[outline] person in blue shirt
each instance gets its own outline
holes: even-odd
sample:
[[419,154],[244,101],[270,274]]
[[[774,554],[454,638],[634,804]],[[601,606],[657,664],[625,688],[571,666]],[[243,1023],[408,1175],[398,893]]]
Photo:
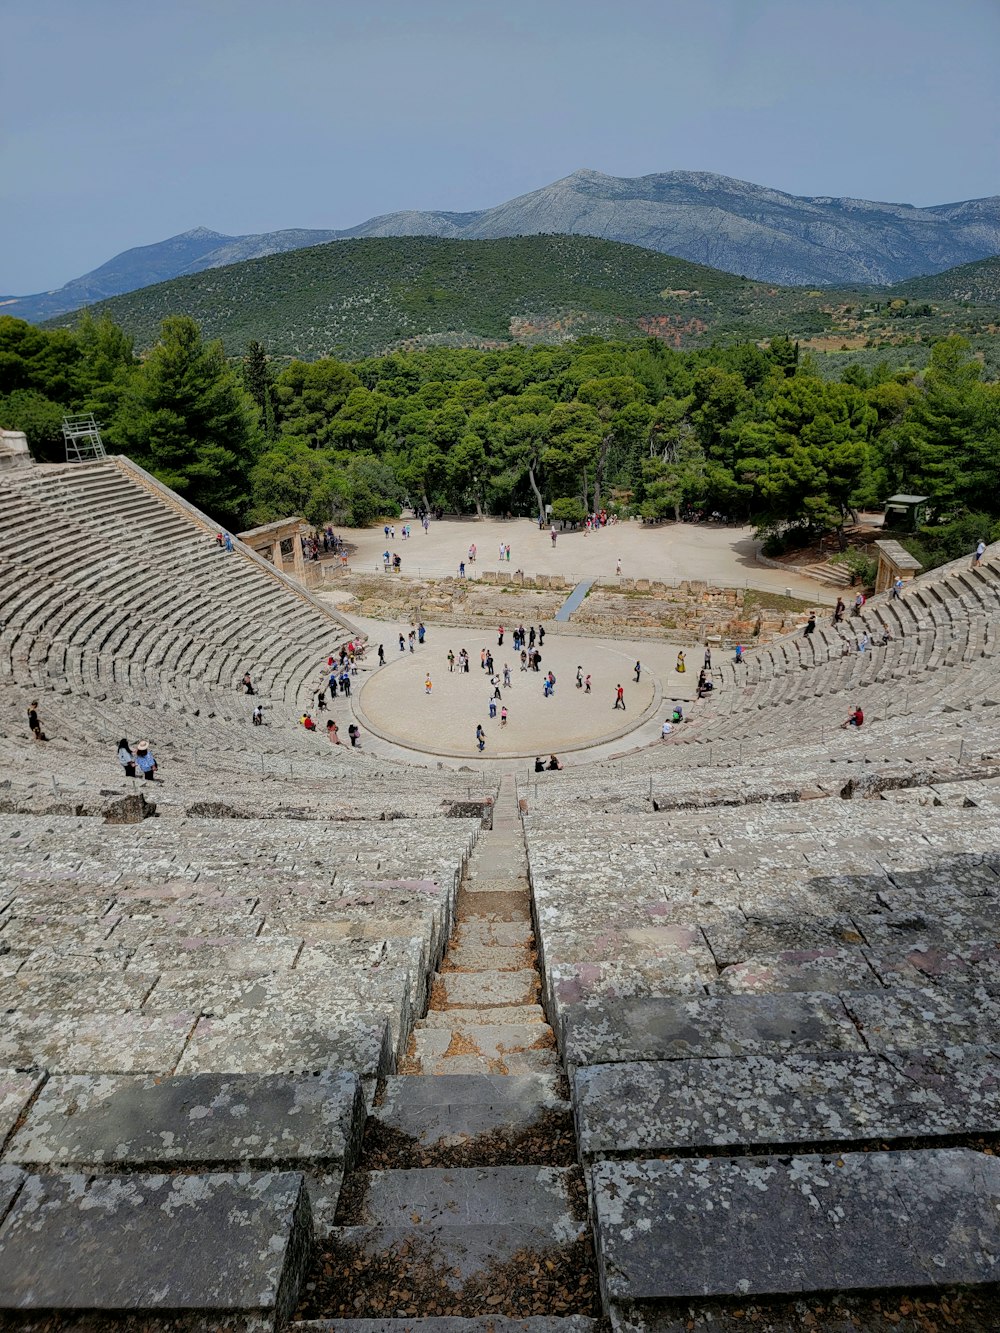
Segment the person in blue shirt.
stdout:
[[135,760],[136,767],[146,780],[150,781],[154,780],[157,769],[157,763],[147,741],[140,741],[136,747]]

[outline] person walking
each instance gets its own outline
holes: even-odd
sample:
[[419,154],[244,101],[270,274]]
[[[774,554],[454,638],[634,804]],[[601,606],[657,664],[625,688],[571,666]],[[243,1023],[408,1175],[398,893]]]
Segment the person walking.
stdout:
[[503,647],[504,634],[505,632],[503,624],[498,625],[498,636],[497,647]]
[[636,685],[640,682],[641,668],[641,662],[637,659],[634,669],[634,677]]
[[122,738],[118,744],[117,757],[118,761],[122,768],[125,776],[131,778],[136,778],[136,770],[135,757],[129,745],[127,738]]
[[148,781],[154,781],[158,765],[147,741],[140,741],[136,747],[135,762],[137,768],[142,774],[144,779]]
[[380,666],[384,666],[385,662],[384,646],[380,643],[378,649],[378,662]]
[[892,598],[897,599],[901,598],[903,589],[903,581],[901,576],[899,574],[894,581],[892,591]]
[[816,626],[816,613],[811,611],[804,629],[804,637],[811,637],[815,630]]
[[577,689],[583,689],[583,679],[582,668],[579,664],[576,671],[576,677],[575,679]]
[[706,672],[711,670],[712,665],[711,656],[711,648],[710,644],[706,643],[705,648],[703,667]]
[[738,643],[735,646],[735,661],[737,665],[743,662],[743,648],[742,644]]
[[619,556],[616,562],[616,574],[619,578],[622,573],[622,562]]
[[540,624],[538,627],[538,646],[540,650],[544,644],[545,631],[544,626]]
[[980,567],[985,550],[985,541],[981,538],[976,545],[974,554],[972,568]]
[[591,693],[592,685],[592,679],[589,673],[585,676],[584,683],[584,693],[587,694]]
[[491,695],[488,701],[488,706],[489,716],[491,719],[495,719],[497,714],[496,701],[495,697]]
[[454,671],[455,657],[453,650],[449,650],[447,657],[449,672],[451,673]]
[[426,630],[422,620],[418,625],[418,640],[420,645],[423,645],[425,641]]
[[623,686],[619,683],[616,687],[616,694],[614,706],[615,710],[620,709],[625,710],[626,706],[624,702],[624,693]]
[[263,726],[263,711],[262,706],[259,702],[253,709],[252,722],[254,726]]
[[38,701],[32,701],[29,706],[27,712],[27,716],[29,731],[35,740],[42,741],[47,741],[47,738],[42,729],[37,711],[38,707]]
[[428,696],[432,693],[432,682],[431,678],[428,673],[425,678],[425,695]]
[[509,664],[505,662],[503,669],[503,680],[504,688],[511,688],[511,670]]
[[476,729],[476,741],[479,752],[483,752],[486,744],[484,730],[480,724],[477,724]]
[[833,616],[833,625],[839,624],[843,619],[846,611],[846,607],[842,598],[838,594]]
[[536,638],[536,632],[534,626],[529,627],[528,640],[528,645],[529,649],[534,649]]
[[679,650],[677,656],[676,664],[675,668],[676,672],[682,674],[686,672],[686,667],[685,654],[683,650]]
[[401,631],[399,634],[399,652],[405,652],[405,640],[404,636]]

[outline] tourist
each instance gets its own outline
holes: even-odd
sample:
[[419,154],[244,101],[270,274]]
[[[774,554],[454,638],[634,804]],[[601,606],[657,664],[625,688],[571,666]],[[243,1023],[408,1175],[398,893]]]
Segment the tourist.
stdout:
[[408,644],[410,654],[415,653],[416,634],[415,630],[411,628],[408,634]]
[[227,552],[232,553],[234,549],[233,540],[230,534],[227,531],[224,535],[224,547]]
[[536,632],[534,626],[529,627],[528,640],[528,644],[529,650],[534,648],[536,640]]
[[622,573],[622,562],[619,556],[616,563],[616,575],[620,577]]
[[425,678],[425,695],[429,696],[432,692],[432,681],[429,672]]
[[481,725],[477,723],[476,730],[476,741],[479,752],[482,752],[485,748],[485,733]]
[[866,598],[863,591],[859,591],[854,601],[853,612],[856,615],[860,614],[866,602]]
[[665,719],[661,728],[661,740],[666,740],[672,731],[672,724],[669,719]]
[[858,641],[858,652],[861,656],[866,652],[869,646],[870,642],[869,636],[867,634],[863,634]]
[[29,706],[27,712],[27,716],[29,731],[35,740],[42,741],[47,741],[47,736],[43,733],[38,714],[38,701],[32,701]]
[[348,728],[348,732],[352,748],[361,748],[361,735],[359,726],[355,723],[351,723]]
[[242,679],[242,684],[246,695],[253,695],[255,692],[252,682],[250,673],[247,670]]
[[346,667],[340,677],[340,686],[341,692],[345,697],[350,697],[351,691],[351,686],[350,675]]
[[511,688],[511,670],[509,664],[505,662],[503,669],[503,682],[504,688]]
[[712,666],[711,657],[711,646],[706,642],[705,649],[704,660],[703,664],[704,672],[710,671]]
[[552,684],[549,675],[546,675],[543,681],[543,698],[549,698],[552,693]]
[[619,683],[616,687],[616,694],[614,706],[613,706],[615,710],[620,709],[625,710],[624,695],[623,686]]
[[467,675],[470,671],[470,657],[467,650],[463,649],[461,655],[463,663],[463,670]]
[[449,673],[454,673],[455,655],[453,650],[449,650],[447,657]]
[[534,763],[534,771],[537,773],[545,771],[545,766],[544,762],[540,756],[536,756]]
[[319,712],[326,711],[326,699],[325,690],[322,689],[317,692],[317,711]]
[[385,572],[389,572],[391,558],[389,550],[387,548],[383,553],[383,566]]
[[501,722],[501,727],[505,727],[507,725],[508,715],[508,711],[506,705],[503,705],[500,712]]
[[709,680],[704,669],[700,672],[697,687],[697,694],[699,698],[702,698],[715,687],[713,681]]
[[538,672],[542,658],[541,657],[541,653],[536,649],[530,654],[529,659],[532,670]]
[[592,678],[589,673],[585,676],[584,683],[584,693],[587,694],[591,693],[592,683]]
[[815,612],[810,612],[804,631],[804,637],[811,637],[815,630],[816,626],[816,617]]
[[137,774],[136,770],[135,757],[126,738],[122,738],[118,744],[117,755],[118,761],[122,768],[126,777],[135,778]]
[[307,711],[303,713],[300,721],[303,728],[309,731],[316,731],[316,725],[309,712]]
[[985,550],[986,545],[984,540],[980,539],[977,544],[975,549],[973,561],[973,568],[980,566]]
[[480,655],[481,663],[481,669],[485,671],[486,667],[486,648],[482,647]]
[[399,652],[405,652],[405,640],[404,636],[401,631],[399,634]]
[[526,650],[522,649],[520,653],[520,669],[522,672],[527,670],[527,666],[528,656]]
[[742,663],[743,659],[743,647],[739,642],[735,646],[735,662],[738,664]]
[[378,650],[378,660],[379,666],[383,666],[385,662],[384,646],[380,643]]
[[488,702],[488,709],[490,719],[495,719],[497,714],[496,701],[496,696],[490,695]]
[[576,679],[575,677],[576,688],[581,689],[583,688],[583,679],[582,668],[579,664],[576,670]]
[[893,640],[893,636],[891,631],[885,622],[881,622],[881,642],[883,647]]
[[255,726],[259,726],[263,725],[263,714],[262,705],[258,703],[254,708],[252,716],[252,724]]
[[338,728],[337,723],[331,718],[327,723],[326,732],[328,741],[336,745],[340,744]]
[[676,672],[682,674],[686,672],[685,654],[683,650],[679,650],[677,655],[676,666],[675,668]]
[[136,747],[135,762],[137,769],[142,772],[144,779],[148,781],[155,781],[155,775],[158,766],[147,741],[140,741]]
[[845,728],[852,727],[859,728],[863,725],[864,719],[863,711],[860,707],[856,706],[841,727]]
[[466,573],[465,560],[460,561],[458,573],[459,578],[463,579],[466,577]]
[[506,548],[506,561],[509,565],[511,558],[511,547],[509,543],[507,543]]
[[563,767],[562,763],[554,753],[550,757],[547,767],[549,771],[560,771]]
[[553,672],[550,670],[547,675],[547,679],[549,686],[550,695],[554,693],[556,682],[556,678]]
[[679,702],[675,702],[672,709],[671,718],[672,723],[675,725],[679,724],[683,722],[683,711],[682,706]]
[[556,545],[557,541],[557,534],[556,529],[554,524],[553,524],[550,531],[551,538],[551,542],[553,549]]
[[639,660],[637,660],[634,667],[634,676],[636,685],[640,682],[641,668],[641,664]]
[[488,675],[492,676],[494,669],[494,660],[490,651],[487,650],[484,666]]
[[842,622],[846,609],[845,604],[842,598],[838,596],[834,611],[832,623],[836,625]]
[[540,624],[538,627],[538,645],[541,650],[544,644],[545,631],[544,626]]
[[901,576],[899,574],[894,581],[892,591],[892,598],[897,599],[901,598],[903,589],[903,581]]
[[425,641],[426,630],[422,621],[418,623],[417,631],[419,644],[423,645]]
[[504,632],[505,632],[503,624],[498,625],[498,640],[497,647],[503,647]]

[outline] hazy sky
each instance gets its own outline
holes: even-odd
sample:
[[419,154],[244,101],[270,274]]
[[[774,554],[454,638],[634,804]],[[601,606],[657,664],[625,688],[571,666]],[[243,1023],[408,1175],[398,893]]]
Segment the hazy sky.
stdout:
[[1000,193],[1000,0],[478,0],[58,0],[0,0],[0,294],[24,294],[55,287],[125,250],[201,225],[226,233],[353,225],[374,214],[406,208],[463,210],[488,206],[587,167],[622,176],[682,169],[715,171],[800,194],[840,195],[928,204]]

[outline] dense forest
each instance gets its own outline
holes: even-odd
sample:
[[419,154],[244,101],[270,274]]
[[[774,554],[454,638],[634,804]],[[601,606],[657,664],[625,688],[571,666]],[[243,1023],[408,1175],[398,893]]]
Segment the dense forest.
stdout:
[[902,490],[931,496],[933,518],[910,545],[928,565],[967,550],[979,536],[1000,536],[1000,390],[961,337],[936,341],[923,370],[848,366],[839,380],[826,379],[788,337],[680,352],[655,339],[616,342],[590,336],[562,344],[486,351],[442,348],[345,361],[330,358],[274,363],[257,340],[234,362],[185,315],[165,318],[156,345],[140,360],[127,336],[109,320],[85,318],[74,330],[41,329],[10,317],[0,317],[0,427],[24,430],[38,460],[62,460],[61,419],[66,412],[95,412],[109,450],[127,454],[219,520],[237,528],[300,512],[312,522],[370,523],[407,502],[470,512],[536,514],[549,503],[557,517],[573,521],[602,506],[649,517],[677,517],[692,509],[755,523],[776,548],[844,529],[854,511]]

